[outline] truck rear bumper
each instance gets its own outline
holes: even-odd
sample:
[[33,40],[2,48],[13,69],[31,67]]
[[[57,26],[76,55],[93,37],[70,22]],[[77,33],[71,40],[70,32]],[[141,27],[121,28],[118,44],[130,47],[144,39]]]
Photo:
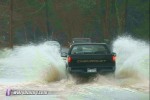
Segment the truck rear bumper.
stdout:
[[73,73],[86,74],[94,74],[99,73],[103,73],[107,72],[105,73],[111,72],[115,72],[115,66],[111,67],[104,67],[90,68],[72,68],[68,67],[67,69],[69,73]]

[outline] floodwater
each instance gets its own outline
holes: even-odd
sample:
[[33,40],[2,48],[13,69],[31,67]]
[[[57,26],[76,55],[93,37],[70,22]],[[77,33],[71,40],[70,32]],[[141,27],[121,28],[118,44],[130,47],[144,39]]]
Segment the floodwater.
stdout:
[[[117,63],[116,70],[115,74],[99,75],[87,78],[81,77],[72,77],[70,74],[67,79],[65,68],[65,62],[61,56],[57,47],[48,43],[48,41],[37,45],[32,44],[28,45],[21,46],[17,46],[12,50],[8,49],[4,49],[0,50],[0,100],[149,100],[149,44],[143,41],[134,39],[128,36],[123,36],[118,38],[113,42],[112,47],[113,51],[117,53]],[[48,95],[16,95],[6,96],[6,89],[19,90],[45,90],[51,93]]]

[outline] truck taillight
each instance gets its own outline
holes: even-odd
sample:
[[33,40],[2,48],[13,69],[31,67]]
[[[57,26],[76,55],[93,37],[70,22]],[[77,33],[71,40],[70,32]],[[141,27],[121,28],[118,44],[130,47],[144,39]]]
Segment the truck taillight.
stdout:
[[116,56],[114,54],[112,57],[112,61],[116,61]]
[[68,63],[69,63],[73,60],[72,59],[69,55],[68,59]]

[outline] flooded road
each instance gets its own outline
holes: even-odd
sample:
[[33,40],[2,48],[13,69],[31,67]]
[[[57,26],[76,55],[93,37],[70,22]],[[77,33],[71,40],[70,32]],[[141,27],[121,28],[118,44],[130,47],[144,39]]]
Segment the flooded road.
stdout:
[[[115,74],[99,75],[94,76],[89,78],[77,77],[72,77],[70,76],[67,80],[65,68],[65,64],[64,60],[60,56],[59,50],[56,46],[48,44],[47,42],[36,45],[33,44],[24,46],[15,47],[13,50],[7,49],[0,50],[0,100],[149,100],[149,45],[143,41],[133,39],[130,37],[120,37],[113,42],[113,50],[117,55],[117,63],[116,70]],[[13,89],[28,90],[46,90],[52,93],[48,95],[19,95],[5,96],[7,88]]]

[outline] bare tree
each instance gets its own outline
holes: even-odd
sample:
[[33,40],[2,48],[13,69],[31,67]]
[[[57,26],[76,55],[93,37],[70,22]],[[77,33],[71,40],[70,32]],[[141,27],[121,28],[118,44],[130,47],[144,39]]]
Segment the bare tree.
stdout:
[[12,48],[13,48],[13,0],[10,0],[10,19],[9,26],[10,24],[10,29],[9,32],[10,30],[9,35],[9,47]]
[[127,31],[127,19],[128,7],[128,0],[126,0],[125,5],[125,10],[124,21],[125,25],[124,26],[124,31]]
[[117,29],[117,33],[120,34],[121,32],[121,23],[119,13],[118,5],[117,4],[117,0],[115,0],[115,7],[117,20],[118,25]]
[[110,7],[110,0],[106,0],[106,4],[105,17],[105,21],[104,25],[105,23],[104,27],[105,31],[104,29],[104,35],[105,39],[108,39],[109,37],[109,21]]
[[47,31],[47,40],[50,36],[51,39],[50,33],[50,29],[48,28],[50,28],[49,19],[48,6],[48,0],[45,0],[45,9],[46,19]]
[[24,29],[25,33],[24,31],[25,39],[26,44],[28,41],[27,34],[25,26],[24,25]]

